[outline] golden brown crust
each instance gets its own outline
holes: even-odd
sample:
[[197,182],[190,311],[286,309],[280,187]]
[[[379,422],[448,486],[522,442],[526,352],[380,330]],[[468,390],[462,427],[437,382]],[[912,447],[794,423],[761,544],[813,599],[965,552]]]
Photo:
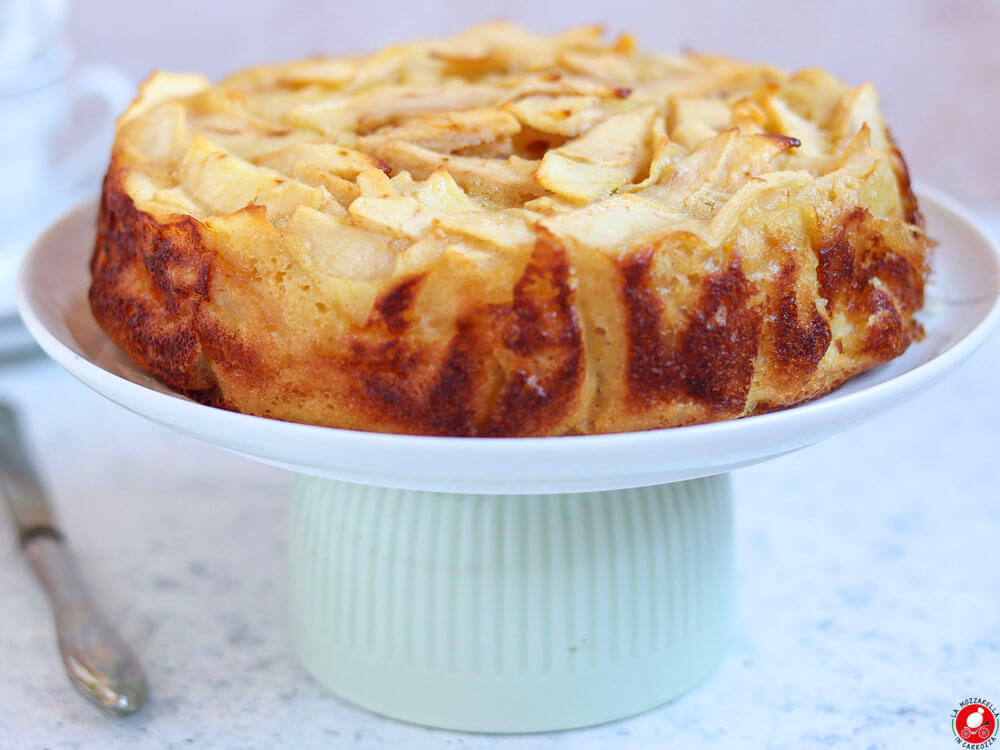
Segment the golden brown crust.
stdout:
[[215,385],[205,362],[201,336],[195,325],[196,314],[207,293],[212,258],[203,245],[197,222],[188,216],[168,225],[160,223],[135,208],[132,199],[117,186],[117,174],[111,171],[106,178],[99,211],[97,240],[90,266],[92,278],[89,297],[93,314],[121,349],[169,385],[184,391],[207,391]]
[[[420,346],[406,337],[420,275],[402,281],[377,300],[370,322],[340,345],[303,359],[293,374],[268,365],[269,355],[240,340],[206,309],[215,254],[202,243],[197,223],[190,219],[162,225],[137,210],[112,171],[102,200],[90,298],[95,317],[126,354],[166,383],[207,403],[294,420],[422,434],[471,435],[535,435],[585,431],[585,420],[571,420],[584,397],[586,360],[566,253],[550,236],[540,238],[506,305],[485,305],[464,314],[447,346]],[[825,381],[816,370],[831,341],[830,325],[813,304],[803,323],[794,292],[794,267],[783,269],[768,308],[747,304],[755,292],[736,258],[725,271],[705,278],[683,322],[664,331],[662,301],[647,279],[653,248],[629,255],[616,262],[627,352],[627,388],[618,403],[602,403],[606,426],[619,430],[645,429],[736,417],[787,405],[767,400],[746,411],[747,396],[758,352],[767,363],[767,377],[781,384],[796,403],[823,394],[851,376],[898,355],[920,332],[911,315],[922,306],[922,277],[919,269],[883,240],[864,211],[856,210],[816,238],[819,287],[831,313],[843,311],[860,326],[875,318],[852,351],[854,366]],[[877,271],[889,289],[884,292],[867,283]],[[217,374],[225,375],[229,393],[218,388]]]
[[[387,215],[431,183],[464,206],[464,191],[431,168],[417,193],[382,161],[387,156],[420,161],[426,155],[383,134],[418,131],[426,142],[440,137],[438,120],[397,118],[368,129],[374,154],[348,148],[319,155],[337,161],[320,188],[304,187],[309,165],[281,155],[258,159],[290,169],[297,177],[274,177],[276,190],[297,189],[290,209],[283,194],[243,204],[218,192],[195,200],[173,176],[207,147],[196,139],[188,150],[148,157],[145,123],[176,101],[168,97],[166,105],[139,101],[123,120],[101,202],[89,300],[96,320],[131,359],[171,386],[207,403],[263,416],[346,428],[433,435],[524,436],[640,430],[727,419],[789,406],[827,393],[854,375],[899,355],[921,332],[913,316],[922,306],[927,239],[902,157],[886,135],[883,151],[867,144],[867,120],[810,174],[782,163],[802,143],[786,135],[704,132],[689,156],[647,165],[625,180],[610,166],[595,173],[616,186],[573,206],[543,186],[576,190],[564,177],[586,150],[585,136],[549,135],[500,116],[475,114],[502,145],[516,127],[544,153],[561,152],[524,183],[516,158],[494,176],[513,204],[489,207],[489,181],[462,184],[478,206],[437,214],[430,229],[394,228]],[[344,232],[370,232],[373,263],[390,264],[369,280],[364,263],[331,274],[309,250],[326,215],[334,217]],[[463,131],[462,151],[441,156],[460,181],[466,170],[495,169],[483,156],[488,146]],[[650,232],[624,232],[616,245],[603,245],[607,225],[650,211]],[[491,213],[502,224],[491,247],[458,221]],[[758,93],[730,104],[734,117],[753,118],[754,95],[766,110],[778,84],[766,83]],[[186,79],[174,83],[191,113],[207,107],[203,84]],[[709,170],[693,185],[685,166],[715,152],[730,176]],[[668,118],[678,139],[687,138],[676,103]],[[642,128],[656,127],[654,110],[638,108]],[[265,138],[290,139],[294,129],[271,126]],[[449,69],[472,64],[434,51]],[[674,220],[675,197],[682,188],[686,214]],[[842,102],[826,121],[850,120]],[[611,87],[607,96],[627,100],[624,86]],[[493,70],[483,57],[475,70]]]

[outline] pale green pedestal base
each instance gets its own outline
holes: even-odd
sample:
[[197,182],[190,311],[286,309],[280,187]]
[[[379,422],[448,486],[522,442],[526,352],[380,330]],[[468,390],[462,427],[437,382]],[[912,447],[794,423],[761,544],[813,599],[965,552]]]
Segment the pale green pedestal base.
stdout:
[[648,488],[568,495],[504,496],[458,495],[383,489],[302,476],[296,481],[290,548],[293,638],[302,662],[319,681],[344,698],[378,713],[423,725],[470,731],[519,732],[561,729],[599,723],[634,714],[675,698],[711,673],[727,647],[731,614],[731,491],[727,475]]

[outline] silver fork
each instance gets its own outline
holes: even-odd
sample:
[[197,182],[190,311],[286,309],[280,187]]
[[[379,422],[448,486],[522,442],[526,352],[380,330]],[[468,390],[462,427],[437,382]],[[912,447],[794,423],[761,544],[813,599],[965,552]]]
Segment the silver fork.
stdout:
[[98,707],[118,715],[130,714],[140,708],[147,699],[146,680],[137,658],[110,623],[96,610],[77,573],[77,566],[65,543],[65,539],[56,526],[49,502],[25,451],[16,414],[9,406],[0,403],[0,485],[14,520],[22,550],[48,595],[56,627],[60,652],[70,681],[79,692]]

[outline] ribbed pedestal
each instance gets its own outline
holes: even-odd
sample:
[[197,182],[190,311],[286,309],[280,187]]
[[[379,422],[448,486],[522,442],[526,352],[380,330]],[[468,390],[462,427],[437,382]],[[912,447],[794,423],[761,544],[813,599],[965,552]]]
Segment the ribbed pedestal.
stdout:
[[384,489],[300,476],[295,488],[290,549],[293,637],[302,661],[318,680],[344,698],[379,713],[419,724],[471,731],[516,732],[559,729],[599,723],[643,711],[675,697],[706,677],[720,660],[729,637],[731,587],[731,493],[727,475],[642,489],[567,495],[511,496],[456,495]]

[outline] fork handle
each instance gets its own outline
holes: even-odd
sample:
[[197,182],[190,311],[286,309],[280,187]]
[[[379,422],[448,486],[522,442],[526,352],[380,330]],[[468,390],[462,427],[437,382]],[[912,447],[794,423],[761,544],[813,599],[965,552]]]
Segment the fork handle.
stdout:
[[134,712],[146,702],[147,688],[143,672],[135,655],[115,630],[93,605],[76,571],[75,561],[58,534],[40,533],[25,541],[23,552],[47,593],[54,618],[60,652],[69,678],[76,689],[98,707],[122,715]]

